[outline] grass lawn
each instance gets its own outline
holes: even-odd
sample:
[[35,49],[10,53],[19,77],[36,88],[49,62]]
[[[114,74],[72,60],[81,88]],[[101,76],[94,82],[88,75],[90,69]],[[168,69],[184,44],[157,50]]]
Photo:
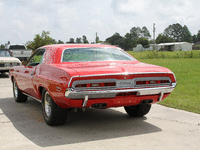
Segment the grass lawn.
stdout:
[[[137,59],[140,61],[146,63],[153,64],[169,68],[172,72],[173,71],[176,77],[177,81],[177,86],[175,89],[164,101],[160,102],[161,105],[165,105],[165,106],[184,110],[193,112],[198,113],[200,114],[200,59],[198,58],[167,58],[169,59],[164,58],[161,58],[157,59]],[[141,58],[141,56],[138,52],[136,58],[139,57]],[[134,53],[129,53],[132,54],[134,57]],[[142,53],[144,52],[139,52]],[[174,52],[169,52],[172,53]]]

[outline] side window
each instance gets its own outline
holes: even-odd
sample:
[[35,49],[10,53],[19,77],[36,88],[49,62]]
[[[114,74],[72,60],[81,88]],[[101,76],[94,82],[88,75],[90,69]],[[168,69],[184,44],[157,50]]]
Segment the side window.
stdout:
[[41,49],[39,50],[33,55],[29,61],[27,66],[35,66],[43,62],[45,51],[45,49]]

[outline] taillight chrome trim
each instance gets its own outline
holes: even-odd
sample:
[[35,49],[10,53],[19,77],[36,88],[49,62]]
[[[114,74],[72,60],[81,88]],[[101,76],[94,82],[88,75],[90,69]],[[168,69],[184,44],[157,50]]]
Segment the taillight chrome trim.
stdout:
[[174,73],[172,72],[145,72],[137,73],[139,72],[135,73],[129,73],[125,72],[127,73],[120,73],[106,74],[91,75],[87,75],[75,76],[71,77],[68,84],[68,88],[70,88],[72,81],[74,78],[87,77],[93,77],[102,76],[106,76],[121,75],[134,75],[139,74],[137,75],[146,74],[152,74],[150,75],[155,74],[172,74],[175,80],[176,83],[176,78]]
[[[154,86],[160,86],[167,85],[171,85],[172,82],[170,78],[168,77],[144,77],[142,78],[136,78],[134,79],[134,83],[135,87],[144,87],[151,86],[149,87]],[[152,84],[148,83],[150,84],[143,84],[137,85],[138,80],[140,82],[141,81],[145,81],[143,82],[148,81],[170,81],[168,83],[164,83]]]
[[[72,88],[78,90],[83,90],[98,89],[103,89],[112,88],[112,89],[116,88],[116,81],[118,80],[114,79],[99,79],[97,80],[82,80],[74,81],[72,85]],[[87,87],[87,83],[88,84],[100,84],[102,83],[106,84],[107,83],[115,83],[115,86],[97,86],[97,87],[95,86]],[[86,85],[86,86],[78,87],[77,86],[80,85]]]
[[118,93],[129,92],[137,92],[136,96],[151,95],[156,95],[161,94],[162,97],[164,95],[162,94],[171,93],[173,91],[176,86],[176,83],[172,83],[170,86],[160,87],[141,88],[128,89],[116,90],[107,90],[89,91],[78,91],[71,88],[66,89],[65,96],[66,98],[73,99],[84,99],[87,94],[87,99],[90,98],[115,98]]

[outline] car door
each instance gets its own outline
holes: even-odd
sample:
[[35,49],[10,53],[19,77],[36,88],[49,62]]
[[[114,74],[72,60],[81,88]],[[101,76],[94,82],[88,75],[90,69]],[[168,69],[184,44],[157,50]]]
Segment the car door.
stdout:
[[24,79],[22,80],[26,81],[24,83],[24,92],[32,96],[37,98],[38,96],[34,87],[33,83],[33,79],[36,75],[36,68],[37,68],[39,64],[43,63],[43,59],[45,54],[45,49],[39,49],[30,59],[27,65],[25,66],[23,76]]

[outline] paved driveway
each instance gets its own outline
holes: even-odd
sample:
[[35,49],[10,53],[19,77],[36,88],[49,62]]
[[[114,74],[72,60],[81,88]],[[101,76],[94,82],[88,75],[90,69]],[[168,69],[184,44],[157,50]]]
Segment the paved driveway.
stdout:
[[149,114],[141,118],[130,118],[125,112],[123,108],[116,108],[101,110],[93,109],[89,109],[82,113],[78,113],[70,112],[66,124],[55,127],[51,127],[46,124],[43,119],[41,109],[41,103],[38,102],[32,99],[28,99],[27,103],[16,103],[13,98],[12,91],[12,85],[10,80],[7,75],[0,75],[0,149],[6,149],[10,150],[17,149],[50,149],[91,150],[117,149],[122,150],[134,149],[135,150],[141,149],[168,150],[200,150],[200,115],[175,109],[167,108],[157,104],[153,105]]

